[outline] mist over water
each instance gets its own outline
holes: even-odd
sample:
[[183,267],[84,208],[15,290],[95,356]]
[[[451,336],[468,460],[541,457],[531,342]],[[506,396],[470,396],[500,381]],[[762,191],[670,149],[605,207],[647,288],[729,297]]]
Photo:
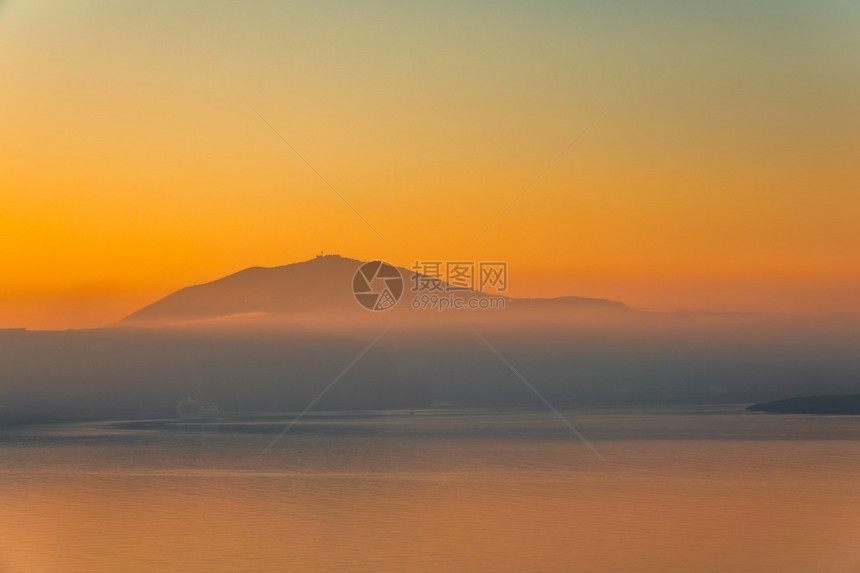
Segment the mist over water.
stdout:
[[234,419],[212,424],[114,422],[28,427],[5,433],[2,443],[0,567],[6,572],[163,571],[647,571],[850,572],[860,567],[860,504],[858,420],[850,417],[773,416],[743,412],[740,406],[679,407],[567,410],[563,412],[601,453],[603,462],[549,412],[464,409],[310,414],[260,459],[259,453],[292,416]]

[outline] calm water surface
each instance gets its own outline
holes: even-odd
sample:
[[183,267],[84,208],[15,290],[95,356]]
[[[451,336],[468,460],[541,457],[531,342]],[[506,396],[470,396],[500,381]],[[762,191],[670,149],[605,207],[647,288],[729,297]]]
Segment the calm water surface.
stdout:
[[258,455],[290,417],[197,424],[94,423],[36,427],[0,432],[0,562],[1,572],[190,571],[457,571],[860,572],[860,418],[783,416],[745,413],[738,407],[727,407],[567,411],[565,415],[594,443],[603,462],[549,413],[454,410],[311,415],[285,435],[263,458]]

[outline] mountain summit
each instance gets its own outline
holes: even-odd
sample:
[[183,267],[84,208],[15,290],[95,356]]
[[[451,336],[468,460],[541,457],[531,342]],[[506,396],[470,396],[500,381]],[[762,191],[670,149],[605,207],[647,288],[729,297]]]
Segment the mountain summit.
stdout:
[[119,325],[153,325],[242,316],[264,316],[333,311],[353,311],[357,306],[351,291],[352,278],[362,261],[334,255],[326,255],[302,262],[274,267],[251,267],[211,282],[183,288],[139,310],[121,321]]

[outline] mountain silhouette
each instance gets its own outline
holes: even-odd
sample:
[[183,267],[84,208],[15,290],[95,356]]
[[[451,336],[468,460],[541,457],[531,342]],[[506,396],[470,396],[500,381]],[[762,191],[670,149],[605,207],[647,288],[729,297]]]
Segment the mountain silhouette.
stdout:
[[[354,277],[364,261],[333,255],[321,255],[310,260],[277,267],[252,267],[208,283],[183,288],[137,311],[119,322],[117,326],[154,326],[235,320],[250,323],[274,318],[307,317],[330,315],[358,317],[367,317],[369,313],[357,301],[353,293]],[[518,299],[505,297],[506,309],[511,314],[556,312],[574,310],[629,311],[624,304],[610,300],[576,297],[565,297],[545,299],[524,298]],[[416,278],[416,272],[397,266],[404,285],[402,299],[391,311],[400,314],[414,312],[410,304],[413,294],[410,290]],[[457,290],[456,296],[465,299],[490,296],[473,290]],[[439,281],[439,292],[446,293],[447,283]]]

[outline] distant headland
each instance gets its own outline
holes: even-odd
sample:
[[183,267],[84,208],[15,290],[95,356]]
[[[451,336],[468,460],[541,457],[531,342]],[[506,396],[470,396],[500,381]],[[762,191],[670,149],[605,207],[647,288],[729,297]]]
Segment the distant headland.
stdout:
[[796,397],[763,403],[754,404],[748,407],[747,410],[774,413],[797,414],[844,415],[860,415],[860,394],[849,394],[845,395],[824,395]]

